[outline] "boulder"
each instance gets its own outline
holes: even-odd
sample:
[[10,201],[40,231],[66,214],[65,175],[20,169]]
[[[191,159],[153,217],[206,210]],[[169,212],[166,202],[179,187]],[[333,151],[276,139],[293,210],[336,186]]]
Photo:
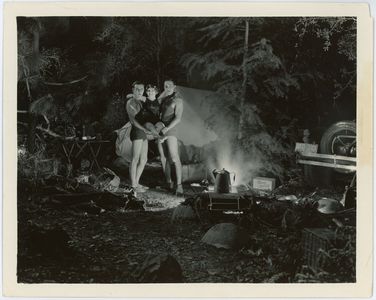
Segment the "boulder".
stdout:
[[186,220],[194,220],[196,217],[196,215],[193,209],[190,205],[186,205],[180,204],[174,210],[171,218],[171,222],[173,223],[182,222]]
[[234,224],[230,223],[221,223],[215,225],[209,229],[203,237],[201,241],[204,243],[211,245],[217,248],[232,249],[238,249],[244,247],[249,241],[249,236],[245,230]]

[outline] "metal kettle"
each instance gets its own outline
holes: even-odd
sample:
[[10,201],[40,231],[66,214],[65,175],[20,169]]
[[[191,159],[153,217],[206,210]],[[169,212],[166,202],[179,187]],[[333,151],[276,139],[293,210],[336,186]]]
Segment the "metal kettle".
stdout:
[[[213,169],[213,173],[215,180],[215,186],[214,191],[218,193],[230,193],[231,189],[231,183],[230,174],[232,174],[223,168],[222,170]],[[235,179],[235,173],[233,173],[234,175],[234,181]]]

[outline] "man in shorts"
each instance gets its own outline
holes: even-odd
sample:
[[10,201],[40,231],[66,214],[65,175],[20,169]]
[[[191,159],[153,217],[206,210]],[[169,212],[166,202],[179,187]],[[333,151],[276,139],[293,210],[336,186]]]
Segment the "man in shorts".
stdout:
[[137,81],[132,84],[132,91],[133,95],[127,102],[126,107],[127,113],[132,126],[130,134],[130,138],[132,142],[132,158],[129,170],[132,188],[133,188],[135,192],[144,192],[145,188],[139,184],[139,180],[143,171],[147,161],[148,145],[147,135],[152,133],[137,121],[137,114],[142,110],[142,106],[144,90],[144,84]]
[[161,120],[165,127],[161,131],[165,138],[165,141],[159,145],[159,150],[161,155],[161,159],[167,183],[172,190],[173,184],[171,177],[171,166],[175,165],[176,184],[175,193],[181,196],[184,192],[182,186],[182,167],[179,155],[178,147],[177,130],[176,125],[181,121],[183,110],[183,101],[180,95],[176,91],[176,85],[172,79],[168,79],[164,81],[164,90],[158,99],[161,104]]

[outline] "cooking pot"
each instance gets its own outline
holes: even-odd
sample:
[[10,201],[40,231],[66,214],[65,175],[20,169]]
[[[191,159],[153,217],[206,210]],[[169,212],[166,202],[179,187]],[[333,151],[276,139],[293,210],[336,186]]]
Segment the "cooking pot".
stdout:
[[213,169],[213,173],[215,180],[215,184],[214,191],[218,193],[230,193],[231,189],[231,183],[230,174],[234,174],[234,176],[233,180],[235,181],[235,173],[233,172],[229,172],[223,168],[222,170]]

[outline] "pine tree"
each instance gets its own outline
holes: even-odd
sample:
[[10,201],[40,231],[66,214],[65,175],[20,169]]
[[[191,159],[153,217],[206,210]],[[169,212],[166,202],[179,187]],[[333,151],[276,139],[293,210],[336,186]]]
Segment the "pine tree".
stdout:
[[[281,158],[292,154],[292,148],[273,137],[277,129],[269,126],[259,117],[260,111],[257,107],[262,103],[263,108],[267,107],[264,102],[268,102],[268,109],[277,113],[272,104],[279,99],[286,98],[291,87],[297,87],[297,82],[289,73],[279,57],[274,52],[270,41],[264,37],[249,44],[249,41],[254,40],[252,33],[258,31],[266,21],[262,18],[216,18],[208,21],[210,23],[199,29],[202,35],[201,39],[203,50],[183,56],[183,63],[191,74],[197,69],[202,70],[203,77],[207,79],[214,79],[219,82],[215,87],[218,92],[232,96],[232,103],[224,106],[228,108],[235,104],[235,115],[229,123],[234,122],[238,123],[236,130],[232,135],[238,137],[238,144],[246,151],[258,157],[260,161],[264,162],[263,166],[269,166],[265,171],[281,177],[283,173]],[[220,107],[223,111],[223,105],[216,103]]]

